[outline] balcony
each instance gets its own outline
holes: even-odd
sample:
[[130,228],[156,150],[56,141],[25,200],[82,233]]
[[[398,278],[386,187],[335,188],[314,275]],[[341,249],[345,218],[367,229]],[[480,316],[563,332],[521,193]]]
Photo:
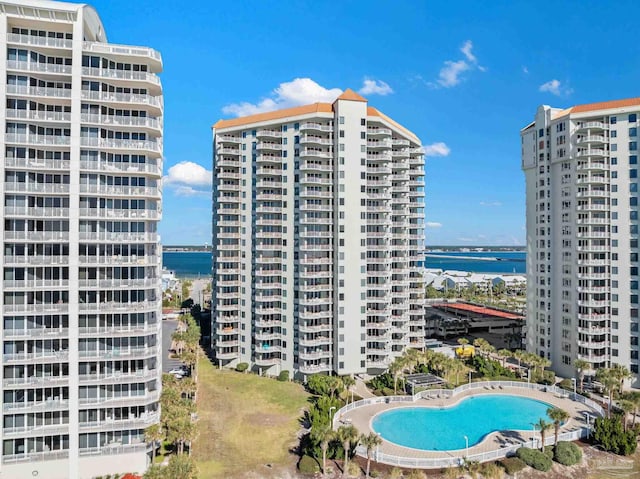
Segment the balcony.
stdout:
[[367,141],[367,148],[380,148],[387,149],[392,147],[392,141],[389,139],[381,139],[376,141],[370,140]]
[[131,150],[136,152],[151,153],[155,153],[161,156],[162,150],[162,145],[161,141],[149,140],[137,140],[115,139],[101,138],[81,137],[80,142],[81,146],[113,150]]
[[143,413],[143,415],[134,419],[128,419],[118,420],[111,418],[99,422],[81,423],[79,425],[80,433],[84,433],[94,431],[98,432],[107,431],[117,431],[131,429],[145,429],[150,425],[158,423],[160,419],[159,413]]
[[86,406],[103,405],[113,407],[118,407],[137,406],[157,402],[159,399],[160,395],[159,391],[149,391],[146,395],[134,396],[113,397],[83,398],[78,399],[81,406]]
[[112,196],[130,196],[147,197],[159,199],[161,196],[161,191],[160,187],[148,186],[132,186],[110,185],[80,184],[80,193],[85,193]]
[[5,231],[4,236],[4,240],[38,241],[49,242],[69,242],[69,232],[55,231]]
[[274,151],[281,151],[283,145],[280,143],[266,142],[262,142],[262,141],[257,143],[256,148],[257,150]]
[[155,63],[157,67],[160,67],[162,62],[160,53],[152,48],[107,43],[99,42],[93,42],[85,41],[83,44],[83,51],[93,53],[103,53],[114,56],[118,56],[129,57],[134,56],[151,63]]
[[68,386],[69,376],[29,376],[31,377],[11,378],[4,378],[2,382],[3,387],[15,389],[30,388],[36,387],[38,388],[51,387]]
[[162,114],[163,104],[162,97],[145,94],[136,94],[109,92],[82,90],[81,98],[84,100],[106,102],[110,104],[114,104],[118,103],[129,106],[133,105],[148,106],[156,109],[157,114]]
[[576,144],[593,143],[605,143],[607,140],[604,136],[600,135],[591,135],[587,136],[581,137],[576,140]]
[[152,358],[157,356],[159,352],[159,346],[152,346],[154,347],[140,348],[128,348],[130,349],[116,348],[104,350],[83,351],[79,351],[79,359],[120,360]]
[[305,122],[307,123],[302,123],[300,126],[300,131],[304,131],[311,130],[326,132],[332,132],[334,128],[330,125],[326,124],[322,124],[314,122]]
[[56,183],[37,183],[15,182],[5,182],[4,189],[5,187],[5,193],[21,193],[25,192],[30,193],[41,193],[64,194],[69,194],[70,188],[70,184]]
[[5,216],[14,216],[34,218],[65,218],[69,216],[69,208],[38,207],[14,206],[4,206],[4,212]]
[[158,310],[160,306],[160,301],[141,301],[139,302],[131,302],[127,303],[121,302],[84,303],[79,303],[79,310],[83,312],[98,312],[102,313],[117,312],[140,312],[147,311],[149,312]]
[[581,122],[576,125],[577,126],[577,130],[575,131],[579,131],[587,129],[592,130],[604,130],[609,128],[609,125],[604,123],[600,121],[592,121],[588,122]]
[[62,65],[46,63],[33,62],[9,60],[7,63],[7,70],[14,70],[26,72],[32,72],[59,75],[71,75],[72,69],[72,65]]
[[[126,265],[159,265],[160,255],[146,255],[142,256],[134,255],[127,256],[117,255],[104,256],[96,255],[79,255],[79,263],[85,265],[112,265],[117,266]],[[117,282],[126,283],[131,280],[118,279]],[[79,280],[82,281],[95,281],[93,280]],[[113,281],[111,280],[99,280],[102,281]],[[159,281],[159,279],[154,279],[154,281]]]
[[18,289],[22,290],[35,288],[58,289],[67,289],[69,286],[69,280],[67,279],[52,280],[44,279],[31,279],[27,280],[4,280],[2,283],[4,289]]
[[143,324],[130,324],[124,323],[120,325],[113,324],[78,328],[79,335],[85,337],[121,337],[158,334],[160,330],[160,324],[156,321],[152,322],[148,321]]
[[384,152],[384,153],[373,154],[371,153],[367,153],[367,157],[366,157],[368,161],[378,161],[387,162],[391,161],[392,157],[391,156],[388,152]]
[[256,155],[256,162],[281,164],[283,160],[282,156],[276,155],[269,155],[259,154],[261,155]]
[[63,39],[40,36],[20,34],[11,33],[7,33],[7,43],[43,47],[66,49],[72,49],[73,41],[69,39]]
[[5,133],[5,139],[6,143],[34,146],[53,146],[58,147],[63,146],[65,147],[70,146],[71,140],[71,136],[42,135],[30,134]]
[[261,129],[256,132],[256,138],[281,138],[282,136],[282,132],[280,131],[265,129]]
[[49,122],[65,122],[67,123],[71,121],[71,113],[33,110],[19,109],[7,109],[6,112],[7,119],[18,120],[27,120]]
[[84,241],[109,242],[141,242],[158,243],[158,237],[157,233],[133,233],[107,232],[102,231],[100,232],[79,232],[79,239]]
[[[160,278],[125,279],[112,279],[80,279],[77,285],[81,288],[95,289],[97,288],[108,289],[120,289],[143,288],[157,288],[161,286],[161,282]],[[151,257],[147,256],[149,264],[156,265],[158,264],[158,259],[154,256],[155,260],[151,260]],[[114,263],[119,266],[123,263]],[[141,263],[133,263],[137,265]]]
[[139,71],[121,70],[105,68],[100,68],[82,67],[82,75],[86,77],[94,77],[103,79],[122,80],[129,82],[138,82],[147,83],[156,86],[160,86],[160,79],[156,74],[152,73]]
[[49,266],[56,265],[69,265],[69,256],[63,256],[37,255],[30,256],[16,255],[6,255],[4,258],[4,262],[5,266],[16,265],[45,265]]
[[125,219],[159,219],[160,215],[157,210],[149,209],[116,209],[94,208],[80,208],[79,216],[86,218],[102,218]]
[[147,158],[148,161],[144,163],[137,163],[121,162],[119,163],[103,161],[96,161],[80,160],[80,166],[81,170],[89,170],[113,173],[124,173],[149,174],[158,177],[160,177],[162,173],[160,165]]
[[302,148],[299,152],[299,157],[313,157],[330,159],[333,158],[333,153],[329,151],[325,150],[314,149],[308,148]]
[[216,138],[218,142],[236,144],[240,144],[242,143],[242,139],[241,137],[227,134],[218,134]]
[[30,97],[47,97],[61,99],[59,98],[70,99],[71,97],[71,89],[61,88],[37,87],[22,85],[14,85],[10,84],[6,86],[7,90],[7,95],[22,95]]
[[302,135],[300,138],[300,144],[316,144],[329,146],[333,145],[333,141],[329,138],[309,135]]
[[44,424],[15,427],[6,427],[2,429],[3,439],[18,438],[23,438],[35,436],[48,436],[66,434],[69,432],[69,425],[60,423],[61,424]]
[[587,157],[603,157],[608,156],[608,151],[607,151],[603,149],[594,148],[590,148],[592,149],[580,150],[576,153],[576,157],[578,158]]
[[153,117],[128,116],[114,115],[106,115],[81,113],[81,123],[90,123],[105,126],[130,127],[137,129],[141,129],[145,128],[159,132],[162,128],[162,124],[161,121]]
[[367,130],[367,135],[373,137],[386,136],[390,136],[392,135],[392,131],[390,129],[386,128],[372,127],[368,127]]
[[64,362],[68,361],[69,353],[68,351],[41,351],[30,353],[25,352],[19,353],[3,354],[3,362],[6,364],[11,364],[44,363]]

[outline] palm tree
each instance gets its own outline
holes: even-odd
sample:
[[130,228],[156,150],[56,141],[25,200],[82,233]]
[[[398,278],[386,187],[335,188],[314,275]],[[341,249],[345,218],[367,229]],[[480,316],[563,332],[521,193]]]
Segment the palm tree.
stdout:
[[612,371],[611,369],[605,368],[601,368],[596,371],[596,378],[604,387],[606,393],[607,393],[609,401],[608,413],[608,417],[611,417],[612,402],[613,394],[619,386],[619,380]]
[[622,423],[623,421],[623,428],[626,433],[627,430],[627,420],[628,414],[634,410],[634,403],[629,400],[623,399],[619,401],[618,402],[618,406],[623,412]]
[[512,356],[511,350],[507,349],[501,349],[498,351],[498,355],[500,356],[503,368],[505,367],[505,363],[508,358]]
[[556,407],[552,407],[547,410],[548,417],[552,420],[555,429],[554,433],[555,437],[554,441],[554,445],[557,445],[560,427],[562,423],[568,420],[570,416],[569,413],[562,409]]
[[145,429],[145,441],[152,444],[152,464],[155,462],[157,443],[163,440],[165,435],[163,427],[159,424],[154,424]]
[[537,423],[534,424],[534,428],[538,428],[540,430],[541,440],[541,451],[544,452],[545,441],[546,431],[551,428],[553,424],[546,421],[542,418],[540,418]]
[[632,377],[629,370],[625,366],[618,364],[614,364],[611,369],[612,374],[619,382],[618,390],[619,394],[622,394],[624,387],[624,381]]
[[351,393],[352,403],[353,401],[353,393],[351,389],[356,383],[355,379],[351,376],[350,375],[346,375],[341,377],[342,383],[347,393],[347,403],[349,403],[348,396],[351,391]]
[[340,426],[337,431],[336,436],[341,443],[343,447],[344,453],[343,476],[345,475],[348,469],[349,458],[351,450],[352,442],[359,440],[359,435],[357,429],[352,425],[347,425],[345,426]]
[[370,468],[371,455],[374,449],[382,443],[381,439],[376,433],[372,432],[367,435],[361,435],[360,439],[360,443],[366,448],[367,458],[366,474],[366,478],[369,478]]
[[490,345],[486,339],[482,338],[476,338],[473,343],[474,347],[476,347],[480,351],[483,356],[488,353],[488,348]]
[[322,453],[322,472],[325,476],[327,472],[326,465],[326,457],[329,444],[336,437],[336,433],[332,428],[330,424],[324,424],[317,427],[313,427],[311,431],[311,437],[315,442],[319,443]]
[[640,407],[640,392],[636,391],[631,391],[633,392],[628,392],[623,395],[623,398],[629,401],[633,404],[633,410],[632,429],[635,425],[637,412]]
[[585,371],[591,369],[590,363],[584,360],[576,359],[573,364],[576,369],[580,386],[579,387],[580,391],[583,391],[583,386]]

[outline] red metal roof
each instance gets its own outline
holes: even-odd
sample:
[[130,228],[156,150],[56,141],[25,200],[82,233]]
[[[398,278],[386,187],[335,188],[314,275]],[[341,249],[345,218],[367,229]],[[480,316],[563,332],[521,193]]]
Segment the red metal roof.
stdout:
[[455,310],[465,311],[480,314],[508,319],[523,319],[523,316],[498,310],[491,308],[482,307],[468,304],[464,303],[439,303],[433,305],[433,307],[440,308],[449,308]]

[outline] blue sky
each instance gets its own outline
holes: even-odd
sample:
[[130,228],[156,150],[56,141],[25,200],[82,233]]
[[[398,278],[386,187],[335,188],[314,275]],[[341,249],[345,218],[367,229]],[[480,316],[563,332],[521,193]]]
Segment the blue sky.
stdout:
[[631,1],[603,2],[458,1],[454,2],[397,1],[392,2],[244,1],[97,0],[92,2],[102,19],[110,42],[152,46],[162,52],[164,64],[165,124],[164,204],[161,231],[163,244],[201,244],[211,241],[210,173],[211,167],[211,125],[218,119],[254,111],[328,99],[339,89],[361,90],[370,103],[419,135],[429,154],[426,160],[426,200],[427,244],[525,244],[524,178],[520,168],[519,130],[532,119],[538,104],[561,106],[639,96],[640,72],[638,32],[635,20],[640,12],[640,3]]

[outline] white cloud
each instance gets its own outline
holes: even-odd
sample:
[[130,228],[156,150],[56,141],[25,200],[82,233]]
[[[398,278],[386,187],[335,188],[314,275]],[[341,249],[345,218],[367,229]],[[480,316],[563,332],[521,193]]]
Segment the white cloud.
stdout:
[[481,206],[492,207],[497,207],[502,206],[502,203],[499,201],[481,201],[480,204]]
[[426,222],[425,225],[426,228],[440,228],[442,227],[442,223],[438,222]]
[[163,179],[164,184],[171,184],[193,186],[207,186],[212,184],[212,171],[208,170],[202,166],[193,162],[187,161],[183,161],[169,168],[168,173]]
[[478,70],[482,72],[486,72],[487,68],[478,64],[477,57],[472,53],[473,45],[472,40],[466,40],[460,48],[460,52],[464,55],[465,59],[456,61],[452,60],[446,60],[439,73],[438,78],[435,83],[429,83],[429,86],[436,88],[450,88],[459,84],[463,79],[462,74],[467,71]]
[[434,157],[438,156],[443,157],[449,155],[451,150],[444,142],[436,142],[429,145],[425,145],[422,147],[424,152],[425,157]]
[[557,96],[567,96],[571,94],[574,90],[562,84],[562,82],[556,79],[553,79],[543,84],[539,87],[539,91],[543,92],[547,92]]
[[460,50],[464,55],[470,62],[475,63],[477,62],[477,58],[474,56],[472,52],[473,44],[471,40],[467,40],[460,49]]
[[461,79],[460,77],[462,73],[470,69],[469,65],[465,60],[460,60],[456,62],[450,61],[444,61],[444,67],[440,70],[437,82],[441,87],[449,88],[460,83]]
[[527,67],[525,66],[522,67],[522,72],[525,74],[529,74],[529,71]]
[[167,175],[163,177],[163,185],[172,189],[175,195],[180,196],[206,196],[211,194],[212,176],[212,171],[208,170],[200,165],[189,161],[183,161],[169,168]]
[[393,89],[384,81],[380,80],[369,79],[365,78],[363,82],[363,86],[359,91],[360,94],[365,95],[378,95],[385,96],[389,94],[393,93]]
[[212,193],[209,191],[198,190],[190,186],[184,186],[180,185],[174,187],[174,192],[176,196],[182,196],[186,197],[191,196],[208,196]]
[[222,108],[223,113],[238,116],[243,116],[296,106],[318,102],[333,102],[343,91],[338,88],[325,88],[309,78],[297,78],[289,82],[282,83],[272,91],[269,97],[263,99],[257,103],[242,102],[227,105]]

